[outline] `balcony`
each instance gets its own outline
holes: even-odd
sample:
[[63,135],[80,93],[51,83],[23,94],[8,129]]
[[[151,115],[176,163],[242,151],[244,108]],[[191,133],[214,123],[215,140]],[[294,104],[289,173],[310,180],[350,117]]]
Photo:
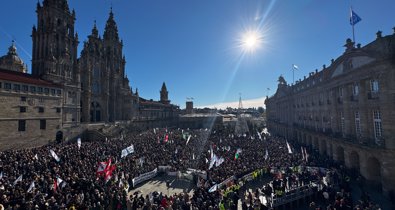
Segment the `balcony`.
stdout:
[[379,97],[379,92],[375,91],[372,91],[368,92],[368,99],[371,100],[378,99]]

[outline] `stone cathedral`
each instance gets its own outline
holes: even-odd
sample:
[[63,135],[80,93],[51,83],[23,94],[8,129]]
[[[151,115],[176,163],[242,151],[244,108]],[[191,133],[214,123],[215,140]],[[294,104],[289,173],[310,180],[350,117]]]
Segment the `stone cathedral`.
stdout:
[[32,73],[28,74],[26,65],[18,56],[16,47],[13,42],[7,55],[0,57],[0,111],[0,150],[43,145],[49,140],[71,138],[78,136],[89,123],[127,121],[135,126],[139,124],[145,128],[152,126],[160,127],[167,126],[170,121],[174,121],[178,117],[179,107],[170,103],[165,82],[162,86],[159,101],[149,100],[140,97],[137,89],[133,92],[129,84],[129,80],[125,73],[125,58],[123,54],[123,42],[119,37],[117,25],[111,8],[102,37],[100,35],[95,22],[91,33],[83,44],[80,57],[78,59],[78,51],[79,39],[75,30],[76,14],[74,10],[70,11],[67,0],[43,0],[42,4],[38,2],[36,7],[37,23],[32,30]]
[[118,29],[114,17],[113,12],[111,11],[105,27],[103,38],[100,36],[95,24],[90,35],[84,44],[81,53],[81,57],[77,59],[78,34],[74,32],[74,25],[76,20],[74,11],[70,11],[66,0],[44,0],[43,5],[37,4],[37,11],[38,19],[37,28],[34,26],[32,35],[33,41],[33,75],[37,75],[45,79],[64,86],[63,111],[63,118],[66,124],[80,121],[83,122],[112,122],[118,120],[127,120],[131,118],[131,104],[136,98],[132,93],[129,86],[129,81],[125,75],[125,58],[122,51],[123,44],[118,35]]

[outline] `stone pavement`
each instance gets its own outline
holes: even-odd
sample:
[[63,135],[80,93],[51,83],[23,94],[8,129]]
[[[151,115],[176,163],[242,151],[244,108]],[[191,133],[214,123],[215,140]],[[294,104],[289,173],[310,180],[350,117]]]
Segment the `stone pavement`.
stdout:
[[[152,179],[145,182],[141,183],[129,192],[129,195],[134,193],[136,192],[141,193],[145,195],[151,192],[157,191],[158,192],[162,192],[163,194],[172,195],[176,193],[180,193],[182,192],[187,193],[191,195],[193,195],[193,190],[195,187],[192,181],[187,180],[183,179],[178,179],[174,176],[160,175],[162,176],[157,176]],[[168,188],[166,182],[170,183]]]

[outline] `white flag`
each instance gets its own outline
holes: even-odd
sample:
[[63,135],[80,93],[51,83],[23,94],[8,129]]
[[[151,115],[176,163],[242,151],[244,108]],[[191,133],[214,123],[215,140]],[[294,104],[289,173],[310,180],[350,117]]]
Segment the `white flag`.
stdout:
[[37,160],[38,160],[38,156],[39,155],[35,154],[34,159]]
[[122,150],[121,154],[121,158],[125,157],[130,154],[133,153],[134,153],[134,146],[132,145]]
[[288,150],[288,153],[291,154],[292,154],[292,151],[290,146],[288,142],[286,141],[287,146]]
[[81,138],[78,138],[77,142],[78,148],[79,150],[81,146]]
[[55,152],[51,149],[50,152],[51,156],[58,162],[60,161],[60,159]]
[[3,170],[0,174],[0,180],[3,179]]
[[220,157],[222,158],[217,159],[215,166],[217,167],[221,165],[224,161],[224,158]]
[[187,141],[186,140],[186,145],[187,145],[192,135],[189,135]]
[[305,155],[304,154],[303,147],[301,147],[302,159],[303,160],[305,160]]
[[299,68],[297,65],[293,64],[292,65],[293,70],[298,70]]
[[18,182],[22,181],[22,175],[21,175],[14,181],[13,185],[15,186]]
[[35,184],[33,180],[32,183],[31,183],[27,192],[29,193],[35,188]]
[[58,187],[62,185],[61,184],[63,181],[61,178],[57,177],[57,185]]
[[156,130],[157,129],[153,128],[154,134],[156,134]]
[[258,135],[260,140],[262,140],[261,134],[258,132],[257,133]]
[[266,148],[265,157],[264,157],[266,161],[269,157],[268,150]]
[[211,187],[211,188],[207,191],[211,193],[216,191],[218,188],[218,184],[215,184],[215,185]]
[[209,170],[212,168],[217,160],[217,156],[214,154],[211,159],[210,161]]
[[195,160],[195,156],[193,152],[192,159]]

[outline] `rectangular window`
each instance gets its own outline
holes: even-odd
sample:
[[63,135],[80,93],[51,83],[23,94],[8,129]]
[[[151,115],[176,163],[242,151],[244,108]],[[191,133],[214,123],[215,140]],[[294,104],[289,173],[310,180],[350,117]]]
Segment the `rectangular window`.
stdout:
[[26,129],[26,120],[19,120],[18,123],[18,131],[25,131]]
[[343,112],[340,112],[341,122],[341,132],[343,135],[344,137],[345,133],[345,120]]
[[38,112],[40,113],[44,113],[44,107],[38,107]]
[[18,84],[14,84],[14,89],[13,87],[14,91],[19,92],[20,90],[20,85]]
[[51,89],[51,95],[55,95],[56,91],[55,89]]
[[36,87],[34,86],[30,86],[30,92],[32,93],[36,93]]
[[43,88],[42,87],[38,87],[37,89],[38,93],[41,93],[39,94],[43,93]]
[[45,94],[49,94],[49,88],[44,88],[44,92]]
[[370,82],[371,92],[374,92],[375,93],[379,91],[379,84],[378,80],[371,80]]
[[46,120],[40,120],[40,128],[41,130],[45,130],[46,128]]
[[22,106],[20,108],[20,113],[25,113],[26,111],[26,107]]
[[382,135],[382,131],[383,133],[382,127],[381,114],[379,110],[374,110],[373,113],[374,129],[375,138],[377,139],[381,137]]
[[356,111],[355,114],[355,123],[356,135],[357,137],[361,137],[362,133],[361,131],[360,116],[359,111]]
[[2,82],[0,82],[0,88],[2,88]]
[[353,94],[354,96],[358,96],[359,94],[359,87],[358,83],[354,83],[353,86]]
[[56,113],[60,113],[61,112],[61,108],[56,108]]
[[61,94],[61,90],[57,90],[57,95],[60,96]]
[[5,83],[5,89],[7,90],[11,90],[11,83]]
[[339,87],[339,97],[342,97],[343,95],[343,87]]
[[22,96],[21,99],[22,102],[26,102],[26,97]]
[[28,90],[28,86],[26,85],[22,85],[22,91],[27,92]]

